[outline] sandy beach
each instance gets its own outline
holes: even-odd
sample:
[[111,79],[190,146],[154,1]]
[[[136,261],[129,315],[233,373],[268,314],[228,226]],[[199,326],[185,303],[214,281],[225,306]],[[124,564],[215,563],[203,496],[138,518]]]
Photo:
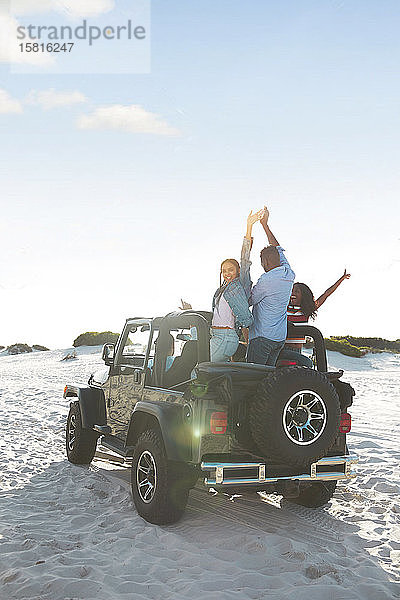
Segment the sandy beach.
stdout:
[[261,496],[255,494],[237,497],[208,491],[201,482],[191,492],[187,510],[180,523],[162,527],[149,524],[136,514],[130,495],[129,465],[118,465],[98,456],[90,467],[78,467],[68,463],[64,450],[64,432],[69,403],[61,398],[65,383],[85,382],[93,368],[101,362],[98,348],[82,348],[76,360],[60,361],[67,350],[0,357],[0,420],[2,431],[0,442],[0,600],[142,599],[147,598],[209,600],[213,599],[380,600],[400,597],[400,443],[400,356],[387,354],[369,355],[362,359],[352,359],[329,352],[331,367],[347,369],[343,379],[353,384],[357,394],[352,408],[353,430],[349,437],[350,448],[359,455],[358,477],[349,483],[340,483],[331,504],[321,509],[313,510],[291,504],[277,496]]

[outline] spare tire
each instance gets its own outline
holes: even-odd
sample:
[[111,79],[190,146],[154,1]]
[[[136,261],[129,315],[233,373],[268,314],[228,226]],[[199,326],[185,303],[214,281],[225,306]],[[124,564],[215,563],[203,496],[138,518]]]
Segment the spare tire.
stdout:
[[300,367],[290,367],[277,370],[261,382],[250,406],[250,425],[253,437],[261,454],[267,458],[276,462],[298,467],[307,466],[324,456],[333,444],[339,432],[340,412],[339,398],[334,387],[322,373],[311,369]]

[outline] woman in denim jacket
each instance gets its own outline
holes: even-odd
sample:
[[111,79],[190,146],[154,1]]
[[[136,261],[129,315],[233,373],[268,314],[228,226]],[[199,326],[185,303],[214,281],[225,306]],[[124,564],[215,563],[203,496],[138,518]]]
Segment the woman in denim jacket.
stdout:
[[[240,329],[249,327],[253,322],[253,316],[249,308],[248,298],[249,300],[250,289],[245,289],[244,284],[246,280],[245,273],[241,271],[239,264],[235,259],[226,259],[221,263],[220,278],[220,286],[214,295],[212,305],[213,315],[211,329],[210,354],[212,362],[225,362],[229,361],[238,348]],[[254,214],[250,213],[247,223],[247,231],[244,244],[251,243],[251,233],[254,223],[260,220],[264,212],[260,211]]]
[[[228,362],[239,346],[239,335],[242,328],[248,328],[253,322],[253,316],[250,310],[248,301],[250,293],[250,287],[247,283],[246,272],[250,267],[245,262],[242,271],[236,259],[228,258],[221,263],[220,274],[220,286],[215,292],[212,303],[213,317],[211,327],[210,356],[212,362]],[[251,243],[251,233],[254,223],[260,220],[263,210],[254,214],[251,212],[247,221],[247,232],[243,243],[242,256],[245,248]],[[182,300],[182,309],[192,309],[191,305]],[[246,289],[244,286],[246,281]]]

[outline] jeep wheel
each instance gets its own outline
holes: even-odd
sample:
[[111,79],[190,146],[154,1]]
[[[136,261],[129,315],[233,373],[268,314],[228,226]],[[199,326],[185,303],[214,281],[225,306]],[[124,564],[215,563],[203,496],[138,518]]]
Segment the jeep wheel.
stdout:
[[293,466],[304,467],[324,456],[328,450],[334,443],[339,432],[340,406],[338,396],[333,386],[324,375],[317,371],[301,367],[294,367],[279,370],[262,381],[250,406],[250,426],[255,441],[262,454],[275,461]]
[[163,442],[159,434],[153,430],[147,430],[139,438],[134,449],[131,476],[131,482],[133,498],[137,511],[146,521],[155,524],[166,524],[175,522],[180,519],[186,507],[190,484],[182,475],[182,470],[167,460]]
[[336,481],[322,481],[320,482],[313,482],[308,486],[303,488],[300,485],[300,493],[298,497],[287,499],[291,502],[305,507],[314,508],[320,507],[328,503],[331,499],[335,491],[336,485]]
[[93,430],[82,428],[81,414],[79,404],[79,402],[73,402],[71,405],[67,421],[66,434],[66,448],[68,460],[74,464],[89,464],[92,460],[95,454],[98,436]]

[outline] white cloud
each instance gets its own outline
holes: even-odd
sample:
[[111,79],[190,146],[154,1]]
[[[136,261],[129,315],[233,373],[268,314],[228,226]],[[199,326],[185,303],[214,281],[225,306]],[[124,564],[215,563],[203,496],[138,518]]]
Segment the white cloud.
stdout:
[[142,133],[169,136],[176,136],[180,134],[178,130],[172,127],[156,114],[147,111],[142,107],[138,105],[110,105],[112,106],[98,108],[90,114],[81,116],[78,120],[78,127],[82,129],[113,130],[123,131],[131,133]]
[[3,89],[0,89],[0,114],[13,113],[21,113],[23,109],[22,110],[22,105],[20,101],[15,99],[11,97],[7,91]]
[[113,10],[115,6],[115,0],[25,0],[11,0],[10,6],[10,10],[13,15],[29,15],[50,12],[57,12],[72,18],[95,17]]
[[86,102],[88,100],[85,95],[77,91],[71,91],[61,92],[54,89],[50,89],[46,90],[38,91],[33,90],[27,95],[26,101],[28,104],[39,105],[45,110],[49,110],[54,108],[70,106]]
[[26,64],[41,67],[53,64],[55,60],[51,54],[46,52],[22,52],[19,46],[20,42],[17,38],[16,33],[19,25],[18,21],[7,13],[0,12],[0,63]]

